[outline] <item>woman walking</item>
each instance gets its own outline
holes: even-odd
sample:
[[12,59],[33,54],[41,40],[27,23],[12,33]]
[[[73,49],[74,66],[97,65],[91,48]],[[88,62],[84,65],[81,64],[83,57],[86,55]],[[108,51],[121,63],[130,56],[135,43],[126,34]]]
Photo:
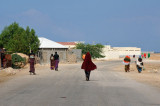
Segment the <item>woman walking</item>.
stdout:
[[30,68],[30,72],[29,70],[31,76],[32,72],[34,76],[35,74],[36,76],[35,69],[34,65],[35,63],[35,55],[32,50],[31,53],[29,55]]
[[55,66],[54,58],[53,54],[51,54],[50,59],[50,66],[51,70],[54,70]]
[[56,51],[54,55],[55,66],[55,70],[58,71],[59,58],[59,56]]
[[136,63],[137,65],[137,69],[139,73],[141,73],[143,66],[142,58],[140,57],[139,57]]
[[130,68],[130,62],[131,60],[129,56],[126,56],[124,59],[123,63],[125,64],[125,72],[129,72]]
[[90,53],[88,52],[87,52],[83,63],[82,64],[81,69],[84,69],[86,77],[86,81],[89,81],[91,70],[93,70],[97,68],[95,64],[92,62]]

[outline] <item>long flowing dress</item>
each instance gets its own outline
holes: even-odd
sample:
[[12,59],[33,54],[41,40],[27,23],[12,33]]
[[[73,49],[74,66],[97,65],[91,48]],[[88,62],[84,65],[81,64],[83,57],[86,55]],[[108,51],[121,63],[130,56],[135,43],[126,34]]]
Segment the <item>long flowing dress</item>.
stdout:
[[35,58],[30,58],[30,71],[28,72],[33,73],[35,73],[35,69],[34,64]]
[[54,57],[55,66],[55,70],[58,71],[59,58],[59,54],[58,56],[57,52],[55,52]]
[[124,59],[123,63],[125,64],[125,72],[129,72],[130,68],[130,61],[131,61],[129,56],[126,56]]
[[35,60],[35,54],[33,53],[32,52],[29,56],[30,67],[30,71],[29,71],[31,75],[32,72],[35,76],[35,66],[34,68]]
[[91,71],[97,68],[97,66],[92,62],[90,53],[88,52],[87,52],[83,63],[82,64],[81,69],[84,69],[85,70],[86,80],[89,81]]
[[59,60],[54,60],[55,62],[55,70],[58,71],[58,68]]
[[51,70],[54,70],[55,66],[55,63],[54,58],[55,57],[51,56],[50,61],[50,66]]

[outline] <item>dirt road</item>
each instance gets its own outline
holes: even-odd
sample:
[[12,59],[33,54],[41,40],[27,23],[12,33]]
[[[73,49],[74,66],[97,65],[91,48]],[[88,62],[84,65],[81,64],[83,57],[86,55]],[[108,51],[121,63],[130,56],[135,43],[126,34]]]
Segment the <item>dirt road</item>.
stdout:
[[90,81],[85,81],[84,71],[80,69],[81,64],[66,64],[60,65],[59,71],[53,71],[46,67],[40,67],[36,69],[37,75],[29,75],[29,72],[25,75],[17,77],[0,85],[0,106],[160,106],[160,90],[156,88],[149,85],[137,82],[133,80],[128,77],[123,76],[117,71],[112,70],[116,65],[120,65],[122,63],[119,61],[101,61],[99,62],[95,62],[98,68],[97,70],[91,72],[91,76]]

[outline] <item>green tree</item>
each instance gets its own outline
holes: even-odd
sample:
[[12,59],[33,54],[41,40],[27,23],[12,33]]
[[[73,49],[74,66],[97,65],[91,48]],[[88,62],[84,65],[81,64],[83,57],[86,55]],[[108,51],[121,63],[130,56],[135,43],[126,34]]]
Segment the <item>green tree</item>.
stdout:
[[4,28],[4,29],[0,35],[0,47],[3,47],[9,51],[15,52],[19,52],[27,54],[29,54],[31,49],[32,50],[35,52],[37,52],[40,44],[39,40],[36,34],[35,33],[34,29],[31,29],[31,31],[28,25],[26,29],[26,31],[24,28],[20,27],[18,23],[15,22],[10,25]]
[[99,44],[94,45],[88,44],[87,44],[80,43],[76,45],[76,49],[82,49],[82,54],[86,54],[87,52],[91,52],[90,53],[93,59],[94,58],[100,58],[104,57],[102,54],[103,51],[101,50],[105,47],[103,45]]

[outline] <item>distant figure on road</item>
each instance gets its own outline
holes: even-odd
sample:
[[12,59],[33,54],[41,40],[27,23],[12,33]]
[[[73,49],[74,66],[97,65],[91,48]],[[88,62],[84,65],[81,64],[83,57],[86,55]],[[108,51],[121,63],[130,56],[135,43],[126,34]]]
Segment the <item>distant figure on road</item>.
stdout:
[[144,56],[143,52],[141,55],[142,59]]
[[141,73],[143,66],[142,58],[140,56],[137,60],[136,65],[137,63],[137,69],[139,73]]
[[126,56],[124,59],[123,63],[125,64],[125,72],[129,72],[130,68],[130,62],[131,60],[129,56]]
[[146,58],[146,53],[144,53],[144,58]]
[[86,80],[87,81],[89,81],[90,75],[91,70],[93,70],[97,68],[95,64],[92,62],[90,53],[88,52],[87,52],[83,63],[82,64],[81,69],[84,69],[85,70]]
[[148,58],[150,58],[150,53],[148,53]]
[[132,62],[135,63],[136,63],[136,59],[135,55],[133,55]]
[[59,58],[59,54],[58,56],[57,52],[55,52],[54,57],[55,66],[55,70],[58,71]]
[[55,66],[54,58],[53,54],[51,54],[50,59],[50,66],[51,70],[54,70]]
[[29,70],[31,76],[32,72],[34,76],[35,74],[36,76],[35,69],[34,65],[35,63],[35,55],[32,50],[31,53],[29,55],[30,68],[30,72]]
[[[134,54],[132,60],[131,58],[130,70],[133,71],[134,71],[135,68],[136,70],[136,61],[137,59],[135,55]],[[132,64],[132,65],[131,66],[131,64]]]

